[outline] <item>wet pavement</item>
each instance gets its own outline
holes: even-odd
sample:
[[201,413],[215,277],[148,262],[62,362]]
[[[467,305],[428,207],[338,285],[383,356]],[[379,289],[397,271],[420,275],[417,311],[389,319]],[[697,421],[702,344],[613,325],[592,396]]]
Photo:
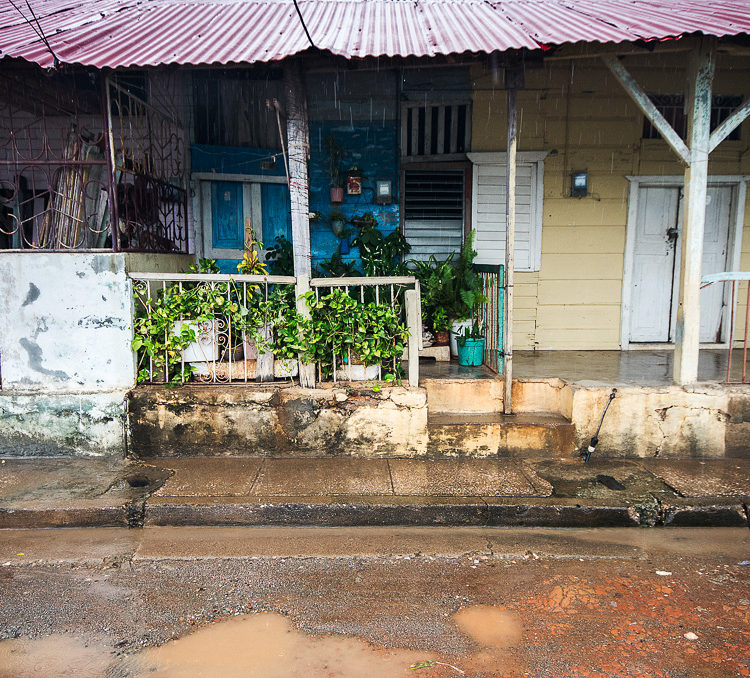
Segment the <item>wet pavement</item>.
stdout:
[[146,676],[378,677],[403,676],[443,677],[602,676],[678,677],[750,675],[750,529],[562,530],[371,528],[144,528],[146,529],[0,530],[0,637],[0,676],[63,676],[120,678]]
[[0,528],[42,527],[176,525],[479,525],[583,527],[587,526],[747,526],[750,495],[750,460],[593,459],[588,465],[580,459],[415,459],[198,457],[194,458],[168,457],[139,462],[98,459],[6,459],[0,466]]

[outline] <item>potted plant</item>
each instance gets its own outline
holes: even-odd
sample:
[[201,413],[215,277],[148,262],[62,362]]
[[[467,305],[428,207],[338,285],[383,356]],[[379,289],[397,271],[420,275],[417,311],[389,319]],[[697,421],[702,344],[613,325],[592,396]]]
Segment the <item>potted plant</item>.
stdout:
[[465,240],[458,257],[452,267],[453,281],[453,305],[451,314],[454,320],[451,327],[451,355],[458,355],[457,337],[462,335],[472,324],[472,319],[477,306],[487,301],[487,297],[483,293],[481,287],[481,280],[473,268],[473,260],[477,253],[472,249],[476,231],[472,230]]
[[445,346],[449,344],[451,323],[448,312],[445,308],[436,308],[433,313],[432,318],[432,329],[434,333],[435,339],[434,345],[439,346]]
[[343,203],[344,191],[341,173],[341,164],[343,157],[343,151],[333,134],[325,138],[324,142],[327,151],[328,165],[328,171],[330,183],[330,202],[337,204]]
[[464,328],[462,332],[457,338],[457,348],[459,365],[468,366],[478,366],[482,364],[483,360],[484,347],[485,341],[484,330],[480,322],[474,321],[468,326]]
[[333,234],[340,238],[345,229],[346,221],[345,215],[340,210],[332,210],[328,216],[329,226]]

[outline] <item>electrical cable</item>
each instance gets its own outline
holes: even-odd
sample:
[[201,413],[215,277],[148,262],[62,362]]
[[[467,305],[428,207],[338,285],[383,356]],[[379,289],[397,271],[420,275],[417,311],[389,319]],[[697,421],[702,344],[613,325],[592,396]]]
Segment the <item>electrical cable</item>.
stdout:
[[293,0],[294,5],[303,28],[311,46],[315,49],[317,48],[313,41],[306,25],[300,9],[298,5],[297,0]]
[[44,33],[40,23],[35,13],[28,0],[25,0],[27,6],[36,24],[36,26],[31,22],[14,2],[13,0],[9,0],[14,9],[20,14],[23,19],[34,31],[47,48],[53,58],[53,67],[58,68],[61,63],[54,51],[51,47]]

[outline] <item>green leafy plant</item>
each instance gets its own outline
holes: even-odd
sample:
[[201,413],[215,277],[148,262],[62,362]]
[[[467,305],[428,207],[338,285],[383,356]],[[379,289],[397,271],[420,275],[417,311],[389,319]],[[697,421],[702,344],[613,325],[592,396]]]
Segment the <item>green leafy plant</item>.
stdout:
[[392,366],[394,359],[401,359],[408,333],[406,326],[399,319],[399,309],[386,304],[371,302],[362,303],[342,290],[334,288],[330,293],[317,298],[312,290],[306,294],[305,301],[310,310],[310,318],[303,320],[304,359],[309,362],[319,362],[325,375],[331,374],[334,368],[334,362],[339,365],[347,361],[350,357],[359,359],[365,366],[378,364]]
[[451,322],[447,310],[441,307],[434,309],[431,320],[432,329],[436,332],[448,332],[451,326]]
[[342,187],[341,169],[341,165],[343,158],[343,149],[338,143],[334,135],[332,134],[323,139],[323,143],[326,149],[327,155],[327,168],[331,187]]
[[468,339],[481,339],[485,337],[484,329],[481,323],[475,320],[471,325],[464,327],[461,333],[456,335],[456,338],[458,345],[463,347]]
[[472,230],[465,239],[458,257],[453,267],[454,287],[454,299],[452,311],[452,316],[460,321],[472,317],[477,306],[487,302],[487,298],[483,293],[481,287],[481,279],[475,271],[472,262],[478,253],[472,249],[476,231]]
[[330,258],[321,262],[316,268],[315,275],[318,277],[353,277],[360,276],[360,273],[352,261],[345,262],[341,255],[337,250]]
[[[242,336],[248,336],[254,339],[259,346],[263,346],[265,341],[259,329],[263,322],[263,311],[260,294],[249,288],[244,292],[233,282],[212,283],[208,282],[183,283],[181,287],[175,284],[159,289],[155,295],[137,286],[134,293],[136,311],[134,319],[134,335],[131,346],[137,352],[139,368],[137,378],[139,383],[150,381],[153,375],[173,385],[189,380],[194,368],[189,364],[182,362],[182,352],[197,339],[196,329],[203,323],[212,323],[218,319],[225,319],[229,329],[229,342],[225,350],[231,350],[241,342]],[[214,260],[202,260],[194,269],[213,272]]]
[[391,276],[404,275],[408,273],[408,267],[403,257],[410,252],[411,247],[402,233],[398,230],[394,231],[385,237],[377,227],[377,221],[370,211],[356,217],[352,217],[351,222],[358,232],[351,244],[358,247],[365,275],[370,276]]
[[290,276],[294,275],[294,268],[292,244],[284,235],[279,235],[274,239],[274,244],[267,252],[265,256],[268,270],[271,275]]

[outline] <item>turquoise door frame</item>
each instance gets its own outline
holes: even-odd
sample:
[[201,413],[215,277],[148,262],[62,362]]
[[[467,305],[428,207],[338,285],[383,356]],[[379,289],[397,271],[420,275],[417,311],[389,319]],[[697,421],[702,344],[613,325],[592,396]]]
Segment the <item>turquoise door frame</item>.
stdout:
[[238,264],[242,257],[246,227],[251,227],[267,249],[273,246],[276,237],[281,236],[291,239],[291,226],[289,193],[285,178],[234,174],[197,173],[192,176],[199,184],[201,224],[202,228],[203,256],[215,260],[223,273],[236,273]]

